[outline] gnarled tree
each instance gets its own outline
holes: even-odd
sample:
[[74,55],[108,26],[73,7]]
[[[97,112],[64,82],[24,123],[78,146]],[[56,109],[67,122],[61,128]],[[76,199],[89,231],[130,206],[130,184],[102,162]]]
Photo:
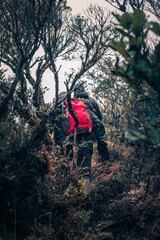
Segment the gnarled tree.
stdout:
[[[0,110],[1,114],[0,119],[1,121],[8,107],[9,102],[13,96],[14,92],[19,84],[20,99],[24,106],[28,105],[27,86],[27,79],[23,72],[27,69],[35,53],[39,49],[43,31],[45,25],[48,19],[50,14],[53,9],[58,9],[62,1],[60,0],[36,1],[37,0],[25,1],[17,0],[9,1],[11,0],[6,1],[0,0],[0,24],[1,28],[0,41],[0,48],[1,62],[5,64],[10,67],[14,74],[14,78],[11,85],[10,90],[7,95],[3,100],[0,105]],[[39,87],[39,79],[35,82],[30,80],[30,83]]]

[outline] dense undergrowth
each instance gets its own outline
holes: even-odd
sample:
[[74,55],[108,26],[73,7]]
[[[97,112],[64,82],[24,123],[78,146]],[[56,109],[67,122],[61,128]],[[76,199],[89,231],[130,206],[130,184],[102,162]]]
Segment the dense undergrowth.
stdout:
[[92,186],[91,193],[86,196],[83,192],[83,185],[79,182],[75,182],[72,192],[66,197],[64,197],[64,192],[70,181],[70,177],[68,159],[61,155],[59,151],[55,151],[55,147],[52,138],[45,127],[39,124],[29,130],[23,122],[18,123],[12,118],[7,121],[1,123],[0,137],[1,135],[0,156],[1,160],[0,189],[1,200],[0,201],[0,239],[35,240],[53,239],[57,240],[66,239],[112,239],[153,240],[160,239],[160,197],[159,193],[160,189],[160,163],[159,161],[160,151],[147,142],[135,142],[134,144],[128,140],[108,142],[110,154],[110,161],[104,164],[100,163],[97,154],[95,145],[92,163]]

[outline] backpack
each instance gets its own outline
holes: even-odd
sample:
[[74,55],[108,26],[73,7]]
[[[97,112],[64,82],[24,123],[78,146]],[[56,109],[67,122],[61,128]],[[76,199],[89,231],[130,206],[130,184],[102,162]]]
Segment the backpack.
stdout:
[[[77,132],[80,133],[91,133],[92,129],[92,123],[90,114],[86,105],[82,100],[74,99],[72,99],[71,102],[73,108],[78,118],[79,123],[78,125]],[[73,118],[69,112],[68,108],[68,104],[66,100],[63,104],[64,104],[63,108],[65,112],[65,118],[62,119],[62,126],[64,133],[68,136],[72,134],[74,132],[75,122]]]

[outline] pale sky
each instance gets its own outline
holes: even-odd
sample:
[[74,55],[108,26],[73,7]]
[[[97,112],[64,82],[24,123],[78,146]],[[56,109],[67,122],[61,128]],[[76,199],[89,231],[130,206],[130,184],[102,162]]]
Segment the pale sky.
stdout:
[[[83,13],[83,10],[87,9],[87,7],[91,4],[97,4],[102,7],[106,8],[109,10],[113,11],[113,8],[104,0],[69,0],[67,1],[68,5],[72,8],[72,13],[75,15],[81,13]],[[50,90],[45,94],[45,101],[47,102],[51,102],[54,96],[54,91],[55,87],[54,84],[55,84],[50,70],[47,70],[44,75],[43,80],[44,78],[43,85],[49,87]],[[66,72],[70,72],[69,69],[71,68],[75,68],[80,67],[80,63],[74,62],[63,62],[62,66],[59,72],[60,86],[60,91],[65,91],[66,89],[64,85],[65,78],[64,73]],[[61,62],[58,63],[61,64]]]
[[82,13],[84,9],[85,10],[90,4],[98,4],[98,5],[106,8],[111,9],[111,5],[109,4],[104,0],[69,0],[67,1],[68,5],[72,8],[73,15],[74,14]]

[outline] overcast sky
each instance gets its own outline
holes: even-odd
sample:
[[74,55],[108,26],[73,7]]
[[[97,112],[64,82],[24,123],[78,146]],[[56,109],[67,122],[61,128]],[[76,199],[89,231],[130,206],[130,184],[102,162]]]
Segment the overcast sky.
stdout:
[[68,2],[67,0],[68,4],[72,9],[73,14],[77,14],[83,12],[83,10],[84,10],[91,4],[98,4],[100,6],[111,9],[111,5],[109,4],[104,0],[68,0]]
[[[69,0],[67,1],[68,5],[72,8],[72,13],[75,15],[81,13],[83,13],[83,10],[87,9],[87,7],[91,4],[98,4],[99,6],[112,10],[114,9],[104,0]],[[47,102],[51,102],[54,96],[54,89],[55,89],[53,77],[50,70],[48,69],[45,73],[43,79],[44,79],[43,84],[43,86],[45,86],[49,87],[50,90],[45,94],[45,101]],[[60,86],[60,91],[62,91],[66,90],[65,86],[64,85],[65,78],[64,73],[69,71],[70,68],[75,68],[80,67],[79,64],[81,63],[73,62],[63,62],[63,63],[59,72]]]

